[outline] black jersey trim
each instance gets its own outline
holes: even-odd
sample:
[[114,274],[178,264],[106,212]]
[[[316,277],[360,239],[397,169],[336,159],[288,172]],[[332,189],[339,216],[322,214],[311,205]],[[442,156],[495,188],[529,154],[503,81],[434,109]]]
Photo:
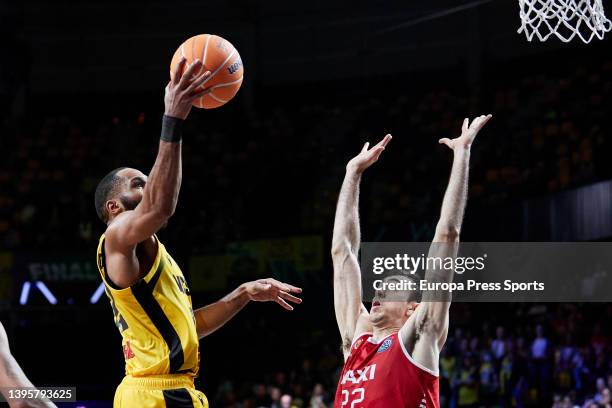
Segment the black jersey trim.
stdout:
[[102,241],[101,245],[100,260],[105,282],[113,289],[117,290],[121,290],[123,288],[118,287],[112,280],[109,275],[107,271],[106,265],[105,244],[105,238],[103,238]]
[[163,390],[163,395],[166,406],[166,408],[194,408],[193,402],[189,393],[186,388],[179,388],[177,389]]
[[159,304],[153,295],[153,291],[165,264],[165,260],[161,257],[158,267],[153,276],[148,283],[142,279],[131,287],[132,293],[153,324],[157,329],[166,343],[170,352],[169,361],[171,374],[178,373],[184,362],[184,354],[181,342],[177,332]]

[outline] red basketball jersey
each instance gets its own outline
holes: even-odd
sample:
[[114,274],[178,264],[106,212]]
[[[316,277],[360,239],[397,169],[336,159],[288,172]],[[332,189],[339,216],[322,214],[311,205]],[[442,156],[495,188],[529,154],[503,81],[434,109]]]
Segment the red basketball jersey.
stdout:
[[439,408],[439,380],[437,372],[433,372],[422,366],[413,359],[398,338],[398,333],[393,334],[378,342],[372,341],[372,334],[361,334],[352,345],[350,353],[341,374],[335,397],[334,408]]

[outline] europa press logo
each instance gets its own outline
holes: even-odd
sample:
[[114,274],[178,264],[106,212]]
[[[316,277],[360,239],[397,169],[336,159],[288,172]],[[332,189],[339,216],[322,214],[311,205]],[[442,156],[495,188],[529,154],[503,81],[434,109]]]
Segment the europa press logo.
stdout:
[[391,338],[387,338],[379,348],[377,351],[377,353],[381,353],[387,350],[391,347],[392,343],[392,339]]

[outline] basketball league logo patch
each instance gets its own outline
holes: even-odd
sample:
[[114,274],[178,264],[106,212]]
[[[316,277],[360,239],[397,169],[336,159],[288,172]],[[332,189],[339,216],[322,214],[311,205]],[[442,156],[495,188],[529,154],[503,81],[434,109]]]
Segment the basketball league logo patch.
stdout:
[[386,339],[377,351],[377,353],[381,353],[389,349],[392,344],[392,339],[390,338],[388,339]]

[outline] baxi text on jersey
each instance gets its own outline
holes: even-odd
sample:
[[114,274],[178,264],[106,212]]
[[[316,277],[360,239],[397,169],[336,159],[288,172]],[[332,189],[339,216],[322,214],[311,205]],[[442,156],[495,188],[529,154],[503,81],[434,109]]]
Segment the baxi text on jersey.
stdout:
[[348,370],[343,376],[341,382],[342,385],[347,384],[359,384],[363,382],[374,380],[376,368],[376,364],[367,366],[362,369]]

